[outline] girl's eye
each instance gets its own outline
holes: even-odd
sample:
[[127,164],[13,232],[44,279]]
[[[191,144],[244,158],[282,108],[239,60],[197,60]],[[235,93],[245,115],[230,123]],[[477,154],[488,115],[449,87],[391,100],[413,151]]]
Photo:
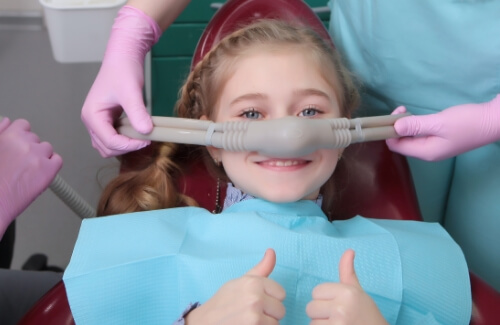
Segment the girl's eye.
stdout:
[[262,118],[262,114],[257,111],[253,108],[249,110],[242,113],[241,116],[245,118],[252,119],[257,119]]
[[299,116],[306,117],[312,117],[317,115],[321,112],[319,110],[313,107],[308,107],[299,113]]

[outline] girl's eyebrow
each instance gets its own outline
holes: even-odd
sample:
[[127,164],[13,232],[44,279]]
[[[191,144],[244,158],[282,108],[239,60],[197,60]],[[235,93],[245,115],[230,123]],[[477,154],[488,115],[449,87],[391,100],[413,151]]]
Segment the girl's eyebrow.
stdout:
[[262,93],[249,93],[247,94],[246,94],[239,96],[230,102],[230,105],[233,105],[239,102],[247,100],[260,100],[267,99],[268,97],[268,96]]
[[[294,90],[293,93],[298,97],[317,96],[323,97],[328,100],[332,99],[328,94],[318,89],[314,88],[305,88],[307,89],[302,89]],[[250,93],[239,96],[230,102],[230,105],[233,105],[239,102],[247,100],[263,100],[268,98],[268,95],[261,93]]]
[[296,95],[299,97],[305,97],[313,95],[314,96],[318,96],[323,97],[328,100],[332,100],[332,98],[326,93],[318,89],[314,88],[306,88],[308,89],[303,89],[295,90],[294,93]]

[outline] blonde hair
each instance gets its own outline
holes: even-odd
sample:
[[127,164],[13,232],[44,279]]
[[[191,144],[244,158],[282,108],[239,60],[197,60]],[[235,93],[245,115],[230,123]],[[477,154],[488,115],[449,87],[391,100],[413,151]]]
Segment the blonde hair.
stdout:
[[[329,43],[308,27],[294,25],[280,20],[262,20],[242,28],[227,36],[214,46],[192,70],[180,92],[176,107],[177,117],[198,119],[204,116],[213,117],[218,98],[226,82],[242,57],[255,51],[267,50],[272,51],[295,48],[311,58],[324,79],[336,90],[342,116],[349,117],[359,103],[359,95],[357,89],[349,72],[342,63],[338,53]],[[141,164],[132,170],[121,174],[107,186],[100,200],[98,210],[99,215],[165,208],[183,205],[196,205],[195,201],[178,192],[176,181],[184,170],[178,166],[184,166],[188,159],[197,159],[203,157],[208,170],[221,179],[228,180],[222,168],[217,166],[209,157],[206,148],[164,143],[152,145],[150,156],[145,164]],[[332,216],[334,185],[331,178],[320,190],[324,197],[323,209],[331,220]]]

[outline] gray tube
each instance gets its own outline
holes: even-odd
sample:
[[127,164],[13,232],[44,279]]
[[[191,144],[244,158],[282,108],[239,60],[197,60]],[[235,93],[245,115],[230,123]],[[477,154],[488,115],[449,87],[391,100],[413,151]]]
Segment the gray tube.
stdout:
[[91,218],[96,216],[96,211],[71,187],[67,184],[63,178],[58,175],[57,174],[55,178],[49,186],[49,187],[64,203],[82,219],[87,218]]
[[352,143],[381,140],[398,136],[393,127],[394,121],[409,114],[404,114],[369,117],[350,119],[345,118],[323,119],[309,119],[294,117],[287,117],[278,119],[253,121],[249,120],[215,123],[211,121],[168,117],[153,117],[154,129],[149,135],[143,135],[134,130],[127,119],[122,120],[122,126],[118,127],[118,132],[133,138],[157,141],[211,146],[230,151],[256,151],[264,155],[281,158],[299,157],[309,154],[319,149],[345,148]]

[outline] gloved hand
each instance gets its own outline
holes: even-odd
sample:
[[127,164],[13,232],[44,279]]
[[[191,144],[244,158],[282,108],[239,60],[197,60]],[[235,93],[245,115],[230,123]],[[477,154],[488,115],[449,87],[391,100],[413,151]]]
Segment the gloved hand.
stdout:
[[0,162],[0,239],[9,224],[26,208],[48,187],[62,166],[62,159],[58,154],[54,153],[51,145],[47,142],[41,142],[38,136],[34,133],[30,131],[30,125],[28,121],[20,119],[12,122],[7,118],[3,118],[0,122],[0,151],[1,155]]
[[82,109],[81,117],[91,136],[92,144],[104,158],[122,154],[142,148],[148,145],[149,141],[133,139],[118,134],[113,125],[124,110],[136,131],[145,134],[150,133],[153,127],[151,118],[147,112],[144,104],[142,89],[144,82],[144,61],[147,53],[160,37],[161,31],[157,23],[151,18],[138,9],[130,6],[124,6],[118,13],[114,23],[100,70],[88,94]]
[[[394,126],[397,133],[404,138],[386,139],[387,146],[393,151],[406,155],[429,161],[436,161],[446,159],[490,143],[500,140],[500,93],[492,101],[479,104],[467,104],[454,106],[434,114],[404,117],[395,122]],[[405,108],[401,106],[396,109],[393,114],[406,112]]]

